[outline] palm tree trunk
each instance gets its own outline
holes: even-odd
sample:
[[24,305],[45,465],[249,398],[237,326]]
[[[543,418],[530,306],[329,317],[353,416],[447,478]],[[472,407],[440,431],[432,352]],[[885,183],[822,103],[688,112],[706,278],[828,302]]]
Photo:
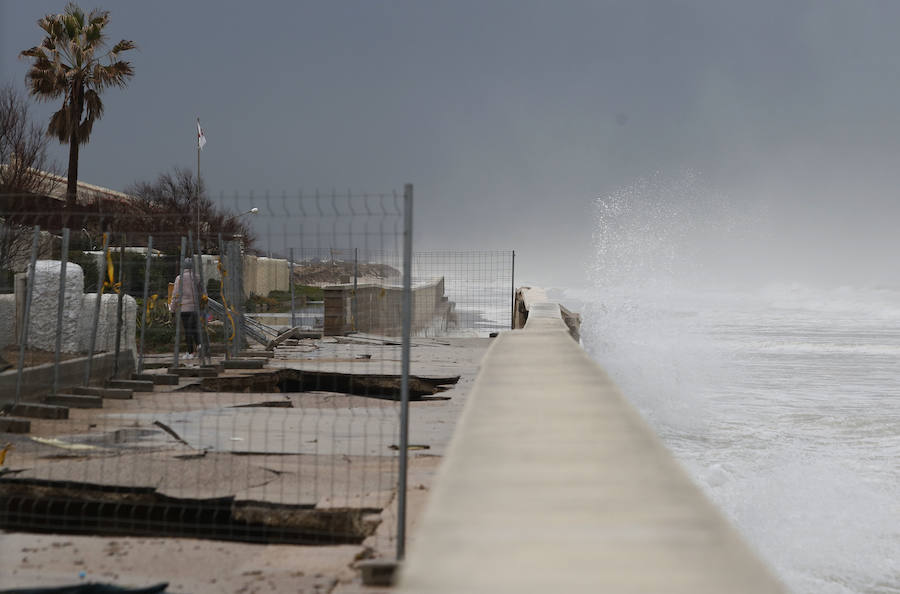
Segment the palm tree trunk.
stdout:
[[76,79],[73,84],[75,85],[73,97],[69,105],[70,110],[69,121],[71,128],[69,143],[69,159],[67,177],[66,208],[74,208],[77,203],[77,190],[78,170],[79,148],[80,143],[79,126],[83,109],[83,95],[84,91],[82,83],[80,79]]
[[76,207],[78,170],[79,145],[76,133],[74,131],[70,137],[69,146],[69,157],[67,177],[66,204],[67,208]]

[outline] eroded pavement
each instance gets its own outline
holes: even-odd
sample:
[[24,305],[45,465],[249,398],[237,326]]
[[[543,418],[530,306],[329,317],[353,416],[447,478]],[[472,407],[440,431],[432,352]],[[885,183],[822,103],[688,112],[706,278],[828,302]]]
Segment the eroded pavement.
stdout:
[[[7,587],[65,584],[86,580],[141,585],[170,580],[172,592],[351,591],[362,589],[354,563],[362,558],[393,558],[396,545],[397,432],[399,408],[395,400],[320,390],[300,392],[205,392],[198,378],[183,378],[178,386],[158,387],[151,393],[136,393],[133,400],[105,400],[103,409],[72,409],[68,421],[34,420],[30,436],[2,436],[15,445],[7,461],[8,478],[48,481],[58,485],[90,485],[150,492],[169,501],[222,499],[272,505],[272,512],[259,512],[263,524],[287,508],[298,518],[308,510],[364,510],[352,517],[363,525],[361,542],[322,546],[262,544],[152,536],[83,536],[0,532],[0,581]],[[468,338],[416,339],[411,348],[411,374],[429,378],[460,377],[447,389],[410,403],[410,439],[408,491],[408,536],[413,543],[417,518],[490,339]],[[282,369],[316,370],[345,374],[393,375],[399,371],[401,347],[392,340],[364,336],[322,341],[302,341],[278,349],[264,371],[227,371],[223,376],[250,377]]]

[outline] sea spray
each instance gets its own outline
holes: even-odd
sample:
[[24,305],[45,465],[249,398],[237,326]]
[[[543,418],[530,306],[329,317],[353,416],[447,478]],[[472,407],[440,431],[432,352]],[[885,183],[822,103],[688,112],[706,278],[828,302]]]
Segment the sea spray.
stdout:
[[703,187],[696,175],[669,183],[655,178],[598,200],[591,288],[567,296],[583,302],[585,348],[606,369],[696,481],[795,593],[900,592],[900,419],[900,288],[891,286],[815,289],[800,283],[769,282],[760,276],[742,284],[723,272],[722,263],[738,261],[754,237],[765,237],[766,222]]

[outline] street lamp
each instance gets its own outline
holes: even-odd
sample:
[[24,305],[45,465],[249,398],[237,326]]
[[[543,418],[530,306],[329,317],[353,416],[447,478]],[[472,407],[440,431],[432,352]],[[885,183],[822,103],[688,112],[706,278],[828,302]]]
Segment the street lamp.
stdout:
[[[247,211],[233,216],[226,219],[226,222],[233,220],[236,220],[241,217],[248,215],[256,215],[259,211],[258,207],[253,207]],[[238,239],[240,248],[240,253],[243,254],[243,238],[242,234],[233,234],[233,239]]]

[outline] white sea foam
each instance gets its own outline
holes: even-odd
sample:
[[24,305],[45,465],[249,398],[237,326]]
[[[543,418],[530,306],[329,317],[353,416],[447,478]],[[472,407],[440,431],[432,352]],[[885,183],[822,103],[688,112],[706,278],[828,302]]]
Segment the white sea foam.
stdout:
[[[579,291],[553,292],[561,301],[584,313],[583,340],[586,350],[603,365],[698,483],[795,593],[900,593],[900,322],[900,289],[893,287],[842,287],[826,290],[799,284],[767,284],[741,291],[701,289],[693,276],[682,273],[694,264],[679,261],[681,235],[659,231],[684,217],[657,207],[642,216],[637,209],[656,200],[643,188],[617,198],[617,216],[599,202],[593,286]],[[675,245],[653,240],[642,244],[643,239],[661,237]]]
[[[873,331],[865,314],[854,320],[846,310],[831,315],[818,311],[795,312],[769,309],[762,295],[752,308],[746,293],[729,300],[720,294],[714,308],[691,311],[684,306],[691,294],[682,293],[667,303],[660,303],[658,294],[631,293],[627,297],[610,295],[584,305],[584,343],[656,429],[699,484],[735,523],[753,545],[795,592],[900,592],[900,421],[900,316],[881,333]],[[709,294],[700,293],[695,301],[709,304]]]

